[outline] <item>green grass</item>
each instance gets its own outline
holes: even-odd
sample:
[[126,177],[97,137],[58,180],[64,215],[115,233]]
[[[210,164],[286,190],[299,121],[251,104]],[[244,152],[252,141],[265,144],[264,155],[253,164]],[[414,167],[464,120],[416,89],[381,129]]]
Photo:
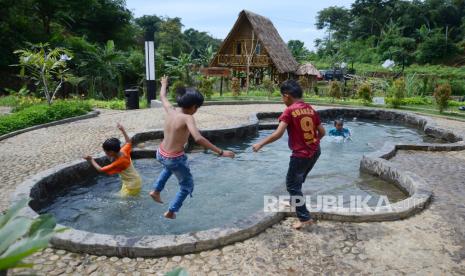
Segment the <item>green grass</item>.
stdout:
[[[397,109],[402,110],[406,110],[428,115],[440,116],[455,119],[465,119],[465,111],[459,111],[458,106],[464,106],[465,102],[453,101],[449,101],[449,106],[443,113],[439,113],[432,97],[412,97],[402,99],[402,105]],[[346,98],[338,99],[334,99],[330,97],[310,95],[305,95],[303,99],[307,102],[318,105],[332,105],[343,106],[385,108],[392,108],[389,104],[385,105],[364,105],[360,99]],[[235,97],[229,92],[224,93],[222,97],[217,93],[210,99],[207,101],[241,101],[245,102],[250,101],[266,101],[272,103],[282,103],[281,97],[276,97],[274,92],[272,97],[265,96],[265,92],[250,91],[248,95],[243,91],[240,96]]]
[[[412,73],[420,74],[433,75],[439,78],[454,79],[465,79],[465,67],[455,67],[440,65],[423,65],[413,64],[406,67],[404,71],[407,74],[414,74]],[[388,69],[386,69],[381,66],[382,62],[378,64],[354,63],[353,66],[356,71],[356,74],[361,75],[365,74],[369,72],[393,72]],[[323,70],[332,68],[332,65],[327,62],[323,61],[315,61],[311,63],[313,63],[319,70]],[[396,68],[392,71],[399,72],[401,68]],[[349,64],[347,68],[351,68],[353,64]]]
[[23,108],[11,114],[2,116],[0,118],[0,135],[6,134],[18,130],[38,125],[76,116],[83,115],[91,111],[92,107],[88,102],[80,100],[59,100],[54,102],[51,106],[43,103]]
[[19,100],[18,97],[12,96],[3,96],[1,97],[0,98],[0,106],[4,106],[13,107],[17,105]]

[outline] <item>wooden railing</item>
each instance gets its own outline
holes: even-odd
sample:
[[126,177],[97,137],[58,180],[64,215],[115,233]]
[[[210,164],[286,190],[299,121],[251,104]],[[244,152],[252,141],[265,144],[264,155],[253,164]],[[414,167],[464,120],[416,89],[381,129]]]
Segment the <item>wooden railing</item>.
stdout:
[[[218,65],[223,66],[246,66],[247,64],[247,57],[244,55],[228,55],[224,54],[226,55],[218,55],[217,58]],[[251,62],[250,66],[266,67],[270,65],[271,63],[271,59],[266,55],[254,55]]]

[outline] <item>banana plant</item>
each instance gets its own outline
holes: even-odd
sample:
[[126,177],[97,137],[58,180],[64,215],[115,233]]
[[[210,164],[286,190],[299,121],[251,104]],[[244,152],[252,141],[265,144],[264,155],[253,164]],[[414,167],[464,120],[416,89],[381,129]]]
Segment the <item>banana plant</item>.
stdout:
[[182,53],[177,57],[171,56],[169,61],[168,59],[165,64],[168,74],[176,76],[180,78],[184,82],[188,85],[192,85],[192,81],[190,73],[192,66],[195,66],[196,61],[193,57],[193,52],[189,53],[191,54]]
[[27,267],[32,267],[32,264],[24,263],[22,259],[48,246],[50,240],[54,233],[63,231],[64,229],[56,230],[56,222],[53,216],[49,214],[43,214],[34,219],[29,218],[21,215],[21,210],[26,207],[29,201],[28,199],[22,199],[11,207],[6,213],[0,216],[0,273],[12,268]]

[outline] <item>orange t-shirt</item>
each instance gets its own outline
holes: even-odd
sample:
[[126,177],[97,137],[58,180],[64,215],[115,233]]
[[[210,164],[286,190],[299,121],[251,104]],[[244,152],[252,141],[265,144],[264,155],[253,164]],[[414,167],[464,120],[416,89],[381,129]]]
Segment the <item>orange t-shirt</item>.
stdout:
[[120,173],[128,168],[131,164],[131,160],[130,156],[132,145],[131,147],[131,143],[126,143],[119,151],[123,154],[122,155],[109,165],[102,167],[102,171],[110,175]]

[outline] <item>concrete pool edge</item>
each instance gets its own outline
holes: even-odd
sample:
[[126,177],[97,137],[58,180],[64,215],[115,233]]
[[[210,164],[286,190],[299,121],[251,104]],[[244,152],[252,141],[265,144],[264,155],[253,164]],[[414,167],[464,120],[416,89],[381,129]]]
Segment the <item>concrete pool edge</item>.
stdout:
[[[99,255],[137,257],[155,257],[185,254],[216,248],[252,237],[291,214],[288,210],[277,213],[266,213],[261,210],[251,216],[221,227],[197,232],[178,235],[153,235],[134,237],[130,237],[92,233],[75,229],[70,229],[53,237],[52,243],[54,247],[75,252],[82,252]],[[338,108],[331,111],[329,115],[336,113],[340,116],[341,112],[361,114],[365,112],[371,116],[375,117],[380,115],[385,118],[398,118],[399,114],[406,114],[410,116],[401,121],[415,123],[425,131],[428,129],[429,133],[438,137],[445,137],[456,143],[444,144],[409,144],[386,145],[379,151],[364,156],[360,162],[360,169],[378,176],[391,182],[409,193],[409,197],[399,202],[390,205],[390,209],[384,208],[371,212],[360,210],[352,211],[347,208],[338,208],[324,209],[313,213],[317,218],[332,220],[352,222],[366,222],[404,219],[424,209],[431,200],[432,191],[427,189],[422,178],[412,173],[397,168],[388,160],[394,156],[397,150],[416,150],[439,151],[461,150],[465,149],[464,141],[458,141],[459,137],[452,133],[433,126],[428,119],[417,115],[403,112],[381,110],[376,116],[371,109],[360,109]],[[37,174],[21,184],[13,194],[11,203],[25,197],[33,197],[39,191],[47,193],[45,188],[38,185],[42,180],[51,177],[62,177],[76,169],[85,170],[88,165],[85,161],[78,160],[67,164],[63,164]],[[253,134],[260,128],[259,119],[266,115],[273,115],[277,113],[258,113],[251,116],[249,123],[229,128],[203,130],[202,133],[209,138],[218,139],[228,139],[233,136],[241,137]],[[134,143],[162,138],[163,130],[152,130],[135,134]],[[154,150],[135,150],[133,154],[135,158],[145,158],[154,156]],[[25,216],[33,217],[38,215],[33,209],[28,207],[24,212]],[[383,111],[394,114],[381,114]],[[271,128],[274,124],[269,124],[267,128]]]

